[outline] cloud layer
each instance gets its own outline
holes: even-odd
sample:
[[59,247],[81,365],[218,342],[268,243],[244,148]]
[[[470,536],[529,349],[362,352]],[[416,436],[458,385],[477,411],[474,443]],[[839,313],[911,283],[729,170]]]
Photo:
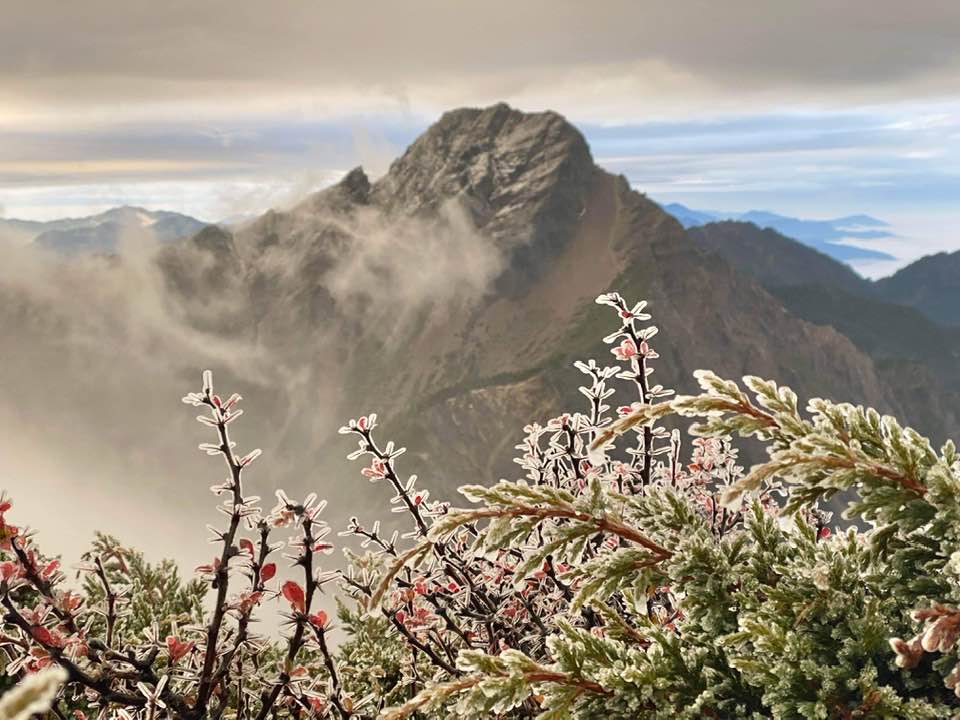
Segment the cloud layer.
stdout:
[[384,104],[444,107],[480,100],[545,98],[592,85],[596,97],[610,90],[657,91],[657,96],[608,98],[609,110],[677,101],[694,88],[699,96],[773,92],[780,98],[828,100],[834,92],[886,98],[956,92],[960,62],[960,6],[946,0],[907,4],[893,0],[785,3],[629,0],[611,0],[599,6],[574,0],[540,0],[462,4],[433,0],[375,4],[278,0],[267,7],[252,0],[213,0],[203,3],[172,0],[160,11],[153,2],[94,0],[80,4],[44,0],[7,6],[0,38],[0,83],[9,99],[8,117],[63,107],[112,109],[122,116],[131,103],[144,113],[187,102],[207,106],[229,100],[253,110],[272,110],[279,100],[308,113],[342,114],[346,105],[363,110]]

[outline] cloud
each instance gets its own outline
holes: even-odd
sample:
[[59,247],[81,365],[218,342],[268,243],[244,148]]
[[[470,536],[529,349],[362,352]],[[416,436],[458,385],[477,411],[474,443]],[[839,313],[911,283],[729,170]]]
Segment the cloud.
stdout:
[[[110,530],[154,557],[175,556],[186,570],[205,558],[203,524],[216,521],[215,501],[207,489],[219,480],[222,466],[194,450],[207,437],[179,398],[197,386],[202,368],[213,368],[220,388],[243,392],[247,413],[232,429],[240,448],[263,447],[266,457],[250,473],[251,492],[270,498],[278,486],[297,494],[319,491],[333,500],[327,519],[336,527],[383,496],[383,488],[350,482],[356,471],[342,460],[349,448],[335,430],[351,414],[390,406],[383,379],[351,376],[345,356],[362,350],[392,361],[388,348],[403,349],[408,329],[435,321],[440,328],[483,294],[503,264],[492,243],[478,234],[462,211],[447,207],[437,220],[380,217],[371,211],[338,219],[308,203],[279,216],[290,225],[280,245],[270,246],[269,233],[249,228],[237,242],[240,259],[257,255],[257,273],[250,275],[239,265],[195,251],[188,243],[163,251],[160,265],[145,230],[127,235],[120,258],[77,257],[65,260],[30,246],[6,247],[0,269],[0,334],[7,339],[0,376],[0,487],[14,496],[18,517],[35,524],[41,545],[73,562],[97,529]],[[327,296],[337,303],[317,320],[314,304]],[[346,380],[352,380],[349,402],[345,397]]]
[[102,123],[131,112],[158,116],[191,107],[209,112],[232,105],[254,114],[278,110],[315,117],[374,110],[429,112],[455,105],[503,99],[534,105],[538,96],[567,111],[585,97],[609,114],[683,103],[692,88],[701,103],[753,95],[774,103],[802,100],[828,103],[833,96],[891,99],[957,92],[958,81],[960,6],[951,2],[902,3],[895,0],[783,3],[616,0],[598,6],[573,0],[539,0],[467,4],[430,0],[376,4],[279,0],[268,7],[252,0],[213,0],[201,4],[179,0],[165,3],[162,12],[143,0],[124,3],[94,0],[79,4],[41,0],[7,6],[0,36],[0,91],[8,95],[9,116],[38,114],[53,122],[56,109],[78,108],[68,121],[82,124],[88,110]]
[[[199,478],[219,468],[203,468],[191,454],[198,434],[178,407],[178,392],[195,384],[201,366],[222,367],[252,384],[262,373],[260,352],[237,341],[229,352],[211,336],[189,327],[171,314],[161,281],[147,255],[131,250],[122,265],[98,259],[63,261],[28,247],[6,247],[0,271],[0,331],[8,339],[0,375],[0,486],[14,496],[18,515],[41,531],[40,542],[52,551],[66,553],[71,563],[90,539],[94,529],[117,530],[155,556],[172,552],[188,563],[202,547],[202,534],[185,535],[181,528],[213,515],[201,512],[204,483],[184,482],[184,478]],[[145,513],[155,513],[156,522],[143,523]],[[141,238],[130,238],[130,244],[142,247]]]

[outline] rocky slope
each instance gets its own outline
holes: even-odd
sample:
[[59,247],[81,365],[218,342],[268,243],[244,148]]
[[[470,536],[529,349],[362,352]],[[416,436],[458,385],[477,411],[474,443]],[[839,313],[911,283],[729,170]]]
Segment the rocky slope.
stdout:
[[905,417],[937,443],[960,435],[960,330],[937,325],[916,309],[889,303],[873,297],[849,293],[836,286],[817,284],[771,288],[771,292],[795,315],[824,326],[832,327],[847,337],[862,351],[871,357],[879,375],[895,397]]
[[870,293],[870,284],[847,265],[834,259],[823,253],[786,236],[769,227],[763,229],[754,223],[739,221],[721,221],[688,228],[687,233],[698,245],[723,256],[733,267],[747,272],[766,286],[787,286],[823,283],[856,294]]

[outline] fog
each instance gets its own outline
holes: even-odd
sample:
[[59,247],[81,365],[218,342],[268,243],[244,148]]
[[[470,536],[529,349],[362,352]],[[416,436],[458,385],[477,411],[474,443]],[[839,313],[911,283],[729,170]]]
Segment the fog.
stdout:
[[229,260],[198,250],[190,240],[160,248],[147,234],[125,237],[119,257],[63,257],[28,246],[5,247],[0,275],[0,485],[15,502],[9,521],[34,527],[40,547],[73,563],[98,530],[110,531],[155,559],[172,556],[186,570],[210,558],[205,525],[219,519],[209,487],[223,480],[223,464],[195,449],[212,438],[180,398],[199,387],[202,368],[212,369],[220,392],[241,392],[246,413],[231,428],[241,450],[261,447],[265,455],[246,473],[247,490],[272,505],[275,488],[284,487],[294,495],[314,491],[332,500],[326,518],[337,530],[350,515],[387,515],[389,489],[371,486],[343,459],[354,443],[335,432],[351,416],[388,407],[397,400],[384,392],[389,376],[367,387],[368,365],[361,352],[386,353],[423,324],[441,328],[481,297],[502,266],[498,253],[472,229],[469,219],[453,208],[444,210],[436,222],[411,219],[387,223],[374,211],[334,219],[309,203],[273,218],[285,227],[281,242],[263,245],[264,226],[256,223],[241,232]]

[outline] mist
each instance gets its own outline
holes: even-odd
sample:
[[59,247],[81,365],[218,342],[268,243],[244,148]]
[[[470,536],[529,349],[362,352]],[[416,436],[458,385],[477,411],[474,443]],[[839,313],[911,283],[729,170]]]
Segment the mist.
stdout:
[[[373,210],[338,217],[308,201],[285,213],[273,213],[250,224],[235,237],[212,227],[194,239],[161,246],[144,234],[125,237],[118,255],[65,258],[30,246],[8,247],[0,271],[0,332],[3,338],[0,368],[0,485],[13,499],[16,522],[36,529],[40,547],[73,563],[99,530],[113,533],[154,560],[171,556],[186,570],[207,559],[205,524],[219,522],[209,487],[223,480],[224,466],[195,449],[212,438],[179,398],[199,387],[202,369],[212,369],[219,392],[241,392],[246,415],[230,427],[241,451],[261,447],[265,454],[246,474],[248,491],[272,506],[274,491],[281,486],[294,496],[314,491],[331,500],[326,519],[337,530],[351,514],[373,513],[371,502],[388,503],[387,488],[370,486],[343,458],[354,447],[335,430],[350,417],[376,410],[389,412],[398,400],[389,393],[391,377],[373,381],[355,376],[354,352],[383,352],[385,360],[415,327],[433,326],[441,333],[483,295],[503,265],[498,251],[474,230],[467,214],[450,205],[432,219],[385,219]],[[285,225],[282,242],[266,243],[264,230],[271,222]],[[224,246],[203,246],[204,233]]]

